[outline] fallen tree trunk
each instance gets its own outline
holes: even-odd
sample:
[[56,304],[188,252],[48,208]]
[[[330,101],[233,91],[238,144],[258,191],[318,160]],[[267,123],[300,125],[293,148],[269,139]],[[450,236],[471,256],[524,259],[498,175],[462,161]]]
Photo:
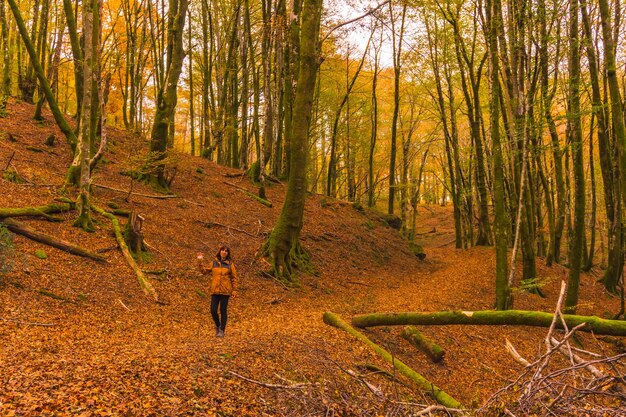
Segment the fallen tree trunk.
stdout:
[[53,203],[43,206],[16,208],[0,208],[0,219],[12,217],[42,216],[48,219],[57,220],[48,215],[50,214],[66,212],[74,209],[75,207],[74,203]]
[[424,335],[413,326],[407,326],[402,332],[401,336],[408,341],[419,350],[425,353],[432,361],[436,363],[442,360],[446,352],[442,348],[433,341]]
[[[362,328],[374,326],[393,325],[516,325],[544,327],[550,327],[555,314],[546,312],[517,310],[496,311],[490,310],[481,311],[452,311],[430,312],[377,313],[354,316],[351,323],[356,327]],[[564,314],[564,319],[567,326],[571,328],[583,323],[586,323],[580,330],[597,334],[619,336],[626,336],[626,321],[601,319],[595,316],[585,316]],[[557,321],[556,327],[562,328],[561,322]]]
[[106,259],[100,255],[52,236],[35,230],[17,221],[10,218],[1,219],[0,221],[2,223],[12,232],[26,237],[30,239],[56,248],[78,256],[92,259],[97,261],[107,263]]
[[230,186],[235,188],[241,192],[252,198],[256,200],[267,207],[271,208],[273,207],[272,202],[266,199],[256,195],[254,193],[250,192],[244,188],[232,183],[227,181],[222,181],[226,184]]
[[136,193],[103,185],[102,184],[92,183],[91,186],[101,188],[117,192],[127,194],[148,198],[157,199],[177,199],[182,197],[174,195],[156,195]]
[[325,323],[345,331],[363,342],[371,348],[380,356],[401,372],[404,375],[416,383],[421,388],[430,393],[435,400],[440,404],[450,408],[460,409],[464,408],[463,405],[412,369],[368,338],[339,317],[335,314],[330,312],[325,312],[323,318]]
[[136,274],[139,284],[144,294],[151,296],[154,300],[158,302],[158,296],[154,288],[143,272],[136,263],[126,243],[122,234],[118,219],[113,214],[109,213],[98,207],[92,205],[93,210],[110,219],[113,225],[115,236],[121,251],[129,264]]

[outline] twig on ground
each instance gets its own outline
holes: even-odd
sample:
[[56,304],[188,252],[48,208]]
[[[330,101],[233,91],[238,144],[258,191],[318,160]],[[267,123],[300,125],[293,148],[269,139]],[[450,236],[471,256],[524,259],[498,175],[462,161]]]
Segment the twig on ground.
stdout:
[[124,304],[121,299],[118,299],[119,303],[123,306],[122,307],[128,311],[131,311],[131,309]]
[[430,413],[438,411],[442,411],[449,414],[456,413],[458,413],[464,415],[465,411],[460,409],[449,408],[444,406],[438,405],[431,405],[416,413],[411,415],[414,417],[422,416],[426,415],[430,415]]
[[438,246],[437,247],[437,248],[441,248],[449,245],[455,242],[457,240],[455,239],[454,239],[450,241],[445,243]]
[[6,165],[4,169],[5,172],[9,167],[10,166],[12,161],[14,157],[16,152],[14,150]]
[[200,203],[197,203],[187,200],[180,196],[174,195],[157,195],[137,193],[131,191],[119,189],[103,185],[102,184],[92,183],[92,186],[109,190],[130,195],[138,196],[147,198],[160,199],[182,199],[185,201],[202,206]]
[[256,235],[242,229],[227,225],[216,222],[210,221],[212,222],[200,222],[203,224],[207,227],[214,226],[218,226],[228,229],[226,230],[231,230],[231,229],[238,232],[243,233],[249,236],[254,237],[259,237],[258,233],[257,235]]
[[12,319],[0,318],[0,319],[4,321],[13,323],[18,324],[32,326],[36,326],[49,327],[56,326],[56,324],[52,323],[47,323],[29,322],[21,321],[16,319]]
[[266,383],[245,377],[233,371],[229,371],[228,373],[233,375],[239,378],[252,383],[268,388],[279,389],[305,389],[313,384],[307,383],[296,383],[289,385],[276,384]]
[[168,263],[172,264],[172,262],[163,252],[159,250],[155,247],[149,244],[144,237],[143,243],[144,243],[146,247],[155,251],[162,255],[168,262]]

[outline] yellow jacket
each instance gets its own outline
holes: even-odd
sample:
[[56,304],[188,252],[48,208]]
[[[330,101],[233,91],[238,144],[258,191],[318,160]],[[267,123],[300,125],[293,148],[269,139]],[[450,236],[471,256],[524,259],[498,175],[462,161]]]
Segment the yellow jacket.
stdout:
[[200,263],[198,264],[201,272],[204,274],[212,273],[211,288],[211,294],[230,295],[236,294],[239,286],[239,280],[235,266],[231,261],[226,261],[220,262],[217,258],[213,260],[211,267],[206,267]]

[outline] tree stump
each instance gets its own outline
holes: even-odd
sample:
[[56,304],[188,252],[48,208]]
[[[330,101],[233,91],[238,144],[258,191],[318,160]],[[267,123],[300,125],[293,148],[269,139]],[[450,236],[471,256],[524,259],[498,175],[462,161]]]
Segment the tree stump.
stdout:
[[128,247],[133,254],[138,254],[146,248],[145,246],[144,239],[142,232],[142,225],[145,218],[138,214],[133,211],[130,214],[128,222],[126,224],[123,235],[124,235],[124,239]]

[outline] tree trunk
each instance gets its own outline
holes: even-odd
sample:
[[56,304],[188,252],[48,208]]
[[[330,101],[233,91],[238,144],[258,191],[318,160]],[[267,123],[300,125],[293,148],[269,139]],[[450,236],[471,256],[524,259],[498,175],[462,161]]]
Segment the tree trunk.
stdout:
[[399,38],[396,44],[395,23],[395,19],[393,16],[393,7],[391,1],[389,4],[391,16],[392,32],[393,56],[394,80],[394,108],[391,129],[390,157],[389,174],[389,187],[388,214],[394,214],[394,205],[396,182],[396,177],[395,170],[397,146],[396,147],[397,135],[397,124],[400,107],[400,83],[401,61],[401,56],[407,5],[403,4],[399,34]]
[[374,32],[372,32],[369,39],[358,67],[351,81],[346,86],[346,91],[335,113],[332,131],[330,141],[331,151],[328,168],[327,187],[327,191],[326,195],[336,197],[337,165],[337,134],[339,122],[343,108],[348,102],[350,94],[362,69]]
[[78,149],[68,176],[74,171],[76,166],[80,172],[80,190],[78,200],[79,217],[74,221],[74,226],[80,227],[87,231],[95,231],[90,212],[90,188],[91,184],[90,169],[91,147],[95,137],[95,120],[92,114],[98,110],[94,105],[93,95],[97,94],[94,88],[97,75],[99,47],[99,29],[98,20],[100,0],[88,0],[83,5],[83,34],[84,38],[83,71],[84,81]]
[[74,13],[73,5],[71,0],[63,0],[63,5],[69,32],[70,42],[74,64],[74,81],[77,104],[77,119],[80,119],[80,112],[82,107],[83,91],[83,87],[84,83],[83,78],[83,64],[83,55],[78,34],[76,17]]
[[445,354],[444,350],[434,342],[425,336],[413,326],[407,326],[400,335],[418,349],[426,354],[433,362],[437,363],[441,361]]
[[93,206],[92,207],[95,211],[111,220],[117,242],[125,258],[135,273],[137,277],[140,286],[145,295],[152,297],[156,301],[158,301],[158,295],[150,282],[146,277],[143,271],[139,268],[126,244],[117,218],[112,214],[106,212],[100,208]]
[[[371,127],[368,160],[368,207],[372,208],[375,204],[375,187],[374,180],[375,176],[374,169],[374,155],[376,146],[378,131],[378,108],[377,85],[379,69],[379,59],[381,47],[379,43],[379,47],[374,46],[374,65],[372,77],[372,90],[371,103],[372,107],[371,114]],[[376,32],[376,27],[372,29],[372,33]],[[382,44],[382,35],[380,41]]]
[[0,208],[0,219],[11,217],[22,217],[43,216],[49,220],[52,218],[48,215],[50,214],[66,212],[75,209],[74,203],[54,203],[43,206],[16,208]]
[[490,110],[491,118],[491,137],[492,141],[494,204],[495,213],[494,230],[496,253],[496,307],[499,311],[508,309],[512,304],[510,287],[508,283],[508,261],[507,257],[508,241],[507,231],[508,227],[505,204],[503,158],[500,137],[499,115],[500,107],[500,91],[498,45],[497,38],[498,28],[501,23],[499,16],[501,15],[501,7],[500,0],[487,0],[485,6],[488,44],[491,70],[490,74],[491,78]]
[[304,0],[301,16],[301,23],[299,69],[293,112],[292,150],[290,164],[291,170],[284,204],[277,222],[264,247],[264,253],[271,257],[273,274],[279,278],[291,282],[296,282],[294,274],[294,266],[302,270],[307,268],[309,261],[299,242],[299,238],[302,225],[305,199],[307,190],[306,183],[306,168],[308,144],[308,133],[311,117],[312,104],[319,61],[318,39],[322,5],[321,0]]
[[574,178],[574,214],[573,235],[571,241],[571,246],[567,294],[565,302],[565,312],[575,313],[578,300],[578,295],[583,248],[583,237],[585,233],[585,184],[582,131],[580,108],[580,51],[578,14],[578,0],[570,0],[569,40],[570,44],[569,63],[569,98],[568,133],[570,137]]
[[332,326],[345,331],[358,339],[374,350],[380,356],[388,362],[396,369],[413,381],[422,389],[430,393],[437,402],[449,408],[460,409],[464,408],[462,404],[419,374],[410,368],[398,359],[382,348],[374,343],[361,333],[352,327],[338,316],[330,312],[325,312],[323,318],[325,323]]
[[0,74],[0,118],[4,115],[6,108],[6,101],[11,92],[11,63],[9,51],[10,51],[9,44],[9,34],[8,25],[5,8],[5,1],[0,1],[0,39],[3,41],[0,44],[0,55],[2,58],[2,71]]
[[[438,110],[440,116],[445,144],[445,151],[448,164],[448,174],[450,179],[450,183],[453,206],[453,216],[455,228],[455,246],[458,250],[463,247],[463,231],[461,213],[460,189],[461,185],[460,176],[460,159],[453,157],[453,153],[458,147],[453,141],[454,137],[452,136],[448,125],[448,121],[440,72],[439,54],[437,40],[438,39],[436,20],[434,28],[430,29],[427,18],[425,23],[428,30],[430,59],[436,85]],[[455,156],[459,153],[455,151]]]
[[[623,266],[623,256],[621,252],[622,241],[621,230],[621,216],[616,208],[619,204],[619,194],[618,177],[614,171],[611,160],[612,150],[608,134],[606,104],[602,99],[599,77],[598,61],[592,39],[591,25],[588,13],[586,0],[580,0],[581,12],[586,41],[586,47],[592,91],[592,102],[594,114],[597,120],[597,135],[600,165],[603,183],[605,211],[609,226],[608,235],[608,265],[601,280],[607,291],[617,294],[617,286]],[[593,168],[593,158],[590,156],[590,164]],[[590,155],[592,155],[593,147],[590,143]],[[595,222],[591,224],[595,230]]]
[[25,24],[15,0],[7,0],[12,11],[21,36],[29,55],[37,77],[45,95],[57,124],[66,137],[69,144],[73,151],[76,147],[78,142],[75,134],[63,115],[55,98],[49,83],[45,76],[45,72],[37,59],[37,55],[35,49],[29,36]]
[[155,115],[151,132],[150,150],[157,163],[155,171],[150,174],[150,181],[159,188],[168,190],[169,186],[166,181],[164,164],[159,162],[165,158],[167,150],[169,126],[174,124],[175,109],[177,102],[177,87],[182,68],[185,53],[183,49],[183,37],[185,21],[189,0],[169,0],[168,25],[168,50],[169,54],[167,58],[167,80],[161,87],[157,94]]
[[[430,312],[376,313],[353,316],[352,325],[361,328],[377,326],[423,325],[515,325],[541,327],[550,327],[553,321],[554,314],[545,312],[518,310],[496,311],[490,310],[482,311],[450,311]],[[626,321],[600,319],[595,316],[586,316],[563,314],[565,323],[570,329],[578,325],[586,323],[580,330],[600,335],[626,336]],[[563,328],[561,321],[557,320],[556,325],[559,330]]]
[[106,259],[100,255],[83,248],[73,245],[70,243],[41,232],[39,232],[21,223],[9,218],[0,221],[0,222],[6,226],[8,230],[26,237],[32,240],[48,245],[75,255],[95,260],[101,262],[106,262]]

